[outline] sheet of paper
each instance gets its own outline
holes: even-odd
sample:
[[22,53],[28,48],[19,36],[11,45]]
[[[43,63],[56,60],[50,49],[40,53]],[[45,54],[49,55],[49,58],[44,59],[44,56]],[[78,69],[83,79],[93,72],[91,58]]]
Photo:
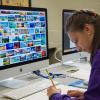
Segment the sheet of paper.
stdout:
[[70,74],[70,77],[72,77],[85,80],[88,81],[89,79],[90,74],[90,70],[80,69],[80,70]]
[[[47,91],[48,90],[43,90],[45,91],[39,92],[37,93],[22,99],[20,100],[42,100],[40,99],[44,100],[48,100]],[[70,90],[76,90],[87,91],[84,89],[78,88],[70,86],[64,85],[58,85],[57,88],[60,88],[62,92],[62,94],[67,94],[67,91]]]

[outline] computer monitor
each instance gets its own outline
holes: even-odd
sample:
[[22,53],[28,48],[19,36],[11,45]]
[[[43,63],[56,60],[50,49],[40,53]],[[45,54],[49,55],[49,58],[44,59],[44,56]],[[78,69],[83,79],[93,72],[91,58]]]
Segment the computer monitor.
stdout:
[[[48,54],[48,34],[47,15],[47,9],[43,8],[39,8],[23,7],[1,6],[3,7],[0,7],[0,80],[3,80],[7,78],[13,77],[18,75],[26,73],[39,69],[46,67],[49,65]],[[3,81],[1,81],[2,84]]]
[[65,26],[67,21],[76,11],[77,10],[72,10],[64,9],[62,13],[62,63],[66,62],[67,61],[80,59],[80,57],[83,57],[87,55],[87,53],[83,53],[82,51],[82,53],[78,52],[76,47],[74,43],[72,43],[67,34],[67,30],[66,29],[68,28],[64,28],[67,26]]

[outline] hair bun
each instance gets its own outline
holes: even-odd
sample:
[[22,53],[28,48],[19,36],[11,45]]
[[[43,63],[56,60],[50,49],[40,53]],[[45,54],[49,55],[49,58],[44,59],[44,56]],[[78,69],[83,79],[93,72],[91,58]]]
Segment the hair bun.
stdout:
[[98,15],[92,11],[86,10],[81,10],[78,12],[82,13],[87,14],[87,15],[96,17]]

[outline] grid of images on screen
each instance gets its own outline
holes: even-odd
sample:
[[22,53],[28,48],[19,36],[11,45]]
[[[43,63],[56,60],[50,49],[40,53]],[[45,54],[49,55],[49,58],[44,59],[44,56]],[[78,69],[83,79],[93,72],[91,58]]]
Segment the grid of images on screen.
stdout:
[[0,12],[0,66],[3,66],[18,63],[33,60],[45,57],[47,56],[46,38],[46,17],[45,12],[41,11],[27,11],[11,10],[7,10],[1,9]]

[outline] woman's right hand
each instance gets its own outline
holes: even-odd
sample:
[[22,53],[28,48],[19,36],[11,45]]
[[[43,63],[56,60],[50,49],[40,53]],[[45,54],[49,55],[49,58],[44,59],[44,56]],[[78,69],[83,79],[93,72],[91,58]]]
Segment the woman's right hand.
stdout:
[[83,99],[84,97],[84,92],[77,90],[68,90],[67,95],[71,97],[75,97],[79,99]]

